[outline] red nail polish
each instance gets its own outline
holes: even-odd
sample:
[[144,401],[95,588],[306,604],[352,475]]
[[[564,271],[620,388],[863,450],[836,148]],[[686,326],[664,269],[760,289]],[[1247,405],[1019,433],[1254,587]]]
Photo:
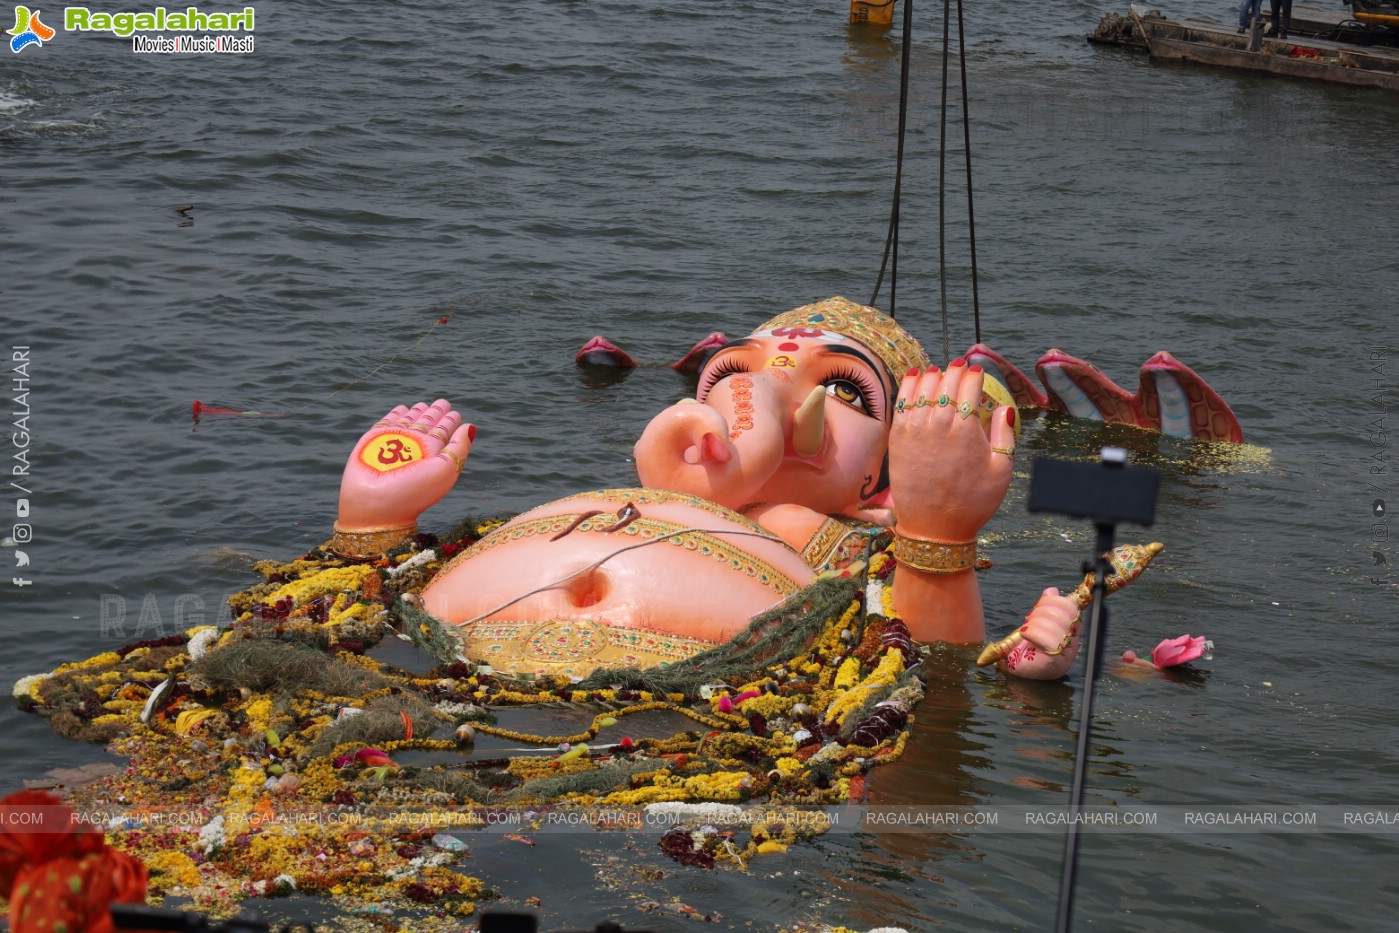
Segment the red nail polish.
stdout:
[[959,357],[951,362],[949,365],[953,367],[964,366],[966,365],[966,359]]
[[909,378],[917,376],[920,372],[919,368],[915,367],[910,369],[905,373],[905,378]]
[[975,364],[968,367],[968,373],[979,373],[983,371],[981,366]]
[[1007,425],[1013,427],[1015,422],[1016,410],[1013,408],[1008,407],[1004,409],[1005,414],[1004,419]]
[[469,424],[467,430],[467,436],[470,441],[474,441],[478,430],[474,424]]

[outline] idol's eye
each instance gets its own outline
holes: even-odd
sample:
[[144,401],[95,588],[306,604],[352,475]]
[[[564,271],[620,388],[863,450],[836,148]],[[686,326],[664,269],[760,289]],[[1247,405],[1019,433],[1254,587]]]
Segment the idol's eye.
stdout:
[[712,368],[702,377],[698,394],[698,400],[703,401],[718,382],[727,377],[736,373],[751,371],[749,366],[741,359],[733,355],[729,355],[716,363],[711,362]]
[[867,376],[852,369],[842,369],[829,374],[823,383],[826,387],[828,397],[836,399],[872,417],[882,417],[881,413],[875,410],[876,389],[872,381]]
[[844,379],[826,382],[828,395],[865,411],[865,403],[863,395],[859,387]]

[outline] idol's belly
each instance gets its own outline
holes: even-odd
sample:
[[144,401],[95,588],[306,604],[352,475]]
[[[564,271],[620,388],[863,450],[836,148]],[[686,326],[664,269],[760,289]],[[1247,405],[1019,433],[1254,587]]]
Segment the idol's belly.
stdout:
[[[742,629],[752,617],[780,602],[813,579],[813,572],[787,545],[748,520],[700,500],[669,493],[634,489],[592,493],[548,504],[517,517],[459,555],[423,592],[425,608],[440,619],[463,626],[469,656],[478,645],[535,624],[576,623],[564,634],[545,632],[539,637],[574,638],[619,638],[621,629],[676,637],[720,643]],[[638,515],[620,527],[618,512],[627,501],[635,504]],[[600,513],[579,522],[579,516],[595,510]]]

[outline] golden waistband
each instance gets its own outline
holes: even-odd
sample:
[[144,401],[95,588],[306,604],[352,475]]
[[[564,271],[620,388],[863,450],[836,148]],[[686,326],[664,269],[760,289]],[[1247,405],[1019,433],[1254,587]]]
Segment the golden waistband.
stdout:
[[629,667],[643,669],[671,664],[713,647],[715,643],[707,640],[642,628],[627,628],[587,619],[532,621],[487,620],[460,627],[466,653],[472,659],[506,672],[583,677],[598,668]]
[[760,524],[738,512],[696,495],[646,487],[633,487],[596,490],[566,497],[557,501],[567,502],[585,499],[599,499],[622,506],[629,502],[641,507],[650,504],[678,504],[690,506],[729,520],[752,530],[767,533]]

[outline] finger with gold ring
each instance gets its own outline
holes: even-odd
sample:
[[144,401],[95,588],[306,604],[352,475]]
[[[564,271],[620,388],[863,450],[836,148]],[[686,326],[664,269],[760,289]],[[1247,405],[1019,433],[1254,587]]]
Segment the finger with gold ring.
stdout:
[[962,401],[957,408],[957,412],[960,418],[964,420],[970,417],[974,411],[974,407],[970,401]]
[[1015,452],[1013,448],[1009,448],[992,446],[991,449],[993,452],[1002,454],[1014,458]]
[[906,399],[900,398],[896,405],[896,414],[903,414],[910,406]]
[[947,394],[943,394],[938,397],[937,403],[939,407],[947,407],[951,402],[950,398]]
[[927,407],[929,404],[925,395],[920,395],[916,403],[915,402],[915,407]]
[[431,436],[436,437],[445,442],[449,439],[449,435],[446,430],[439,425],[426,432]]
[[457,472],[460,473],[464,470],[464,460],[449,449],[444,449],[440,452],[444,455],[448,457],[456,464]]

